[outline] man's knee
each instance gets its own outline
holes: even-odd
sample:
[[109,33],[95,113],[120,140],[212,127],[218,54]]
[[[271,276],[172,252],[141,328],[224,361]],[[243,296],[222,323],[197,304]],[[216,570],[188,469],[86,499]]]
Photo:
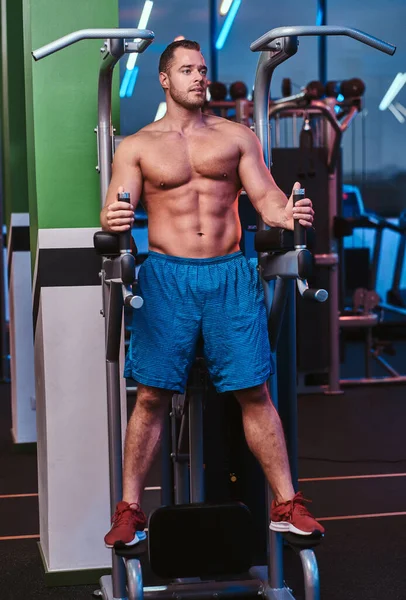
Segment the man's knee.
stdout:
[[265,404],[271,402],[267,384],[266,383],[262,384],[262,385],[240,390],[237,390],[233,392],[238,401],[242,407],[249,404]]
[[136,402],[139,407],[149,412],[155,412],[163,410],[166,410],[174,392],[173,391],[139,384],[137,388],[137,398]]

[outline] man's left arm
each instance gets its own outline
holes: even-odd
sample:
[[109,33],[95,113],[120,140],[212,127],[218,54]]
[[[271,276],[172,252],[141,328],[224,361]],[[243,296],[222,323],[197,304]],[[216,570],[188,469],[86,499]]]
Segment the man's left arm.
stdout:
[[[301,226],[312,227],[314,213],[311,200],[307,198],[300,200],[293,207],[293,197],[287,198],[277,185],[270,172],[264,163],[261,145],[256,135],[246,127],[240,131],[238,138],[240,149],[240,159],[238,171],[241,182],[251,202],[265,223],[272,227],[280,227],[293,230],[294,219],[298,219]],[[293,188],[300,188],[300,183],[296,182]]]

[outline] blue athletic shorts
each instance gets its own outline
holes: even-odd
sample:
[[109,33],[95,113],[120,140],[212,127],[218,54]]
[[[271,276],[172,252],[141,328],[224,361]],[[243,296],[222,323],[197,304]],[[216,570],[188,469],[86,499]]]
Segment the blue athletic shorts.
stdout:
[[193,259],[171,256],[151,251],[138,272],[139,293],[144,299],[143,307],[134,310],[130,343],[126,359],[125,375],[144,385],[172,390],[178,393],[184,393],[189,371],[194,361],[197,341],[203,337],[203,354],[212,382],[219,393],[248,388],[262,384],[268,379],[272,371],[263,289],[254,263],[247,261],[241,251],[215,258]]

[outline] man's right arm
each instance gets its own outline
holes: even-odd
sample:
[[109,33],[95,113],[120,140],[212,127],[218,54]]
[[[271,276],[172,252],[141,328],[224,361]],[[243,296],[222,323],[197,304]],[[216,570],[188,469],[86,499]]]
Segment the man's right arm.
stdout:
[[[134,218],[134,212],[142,193],[143,182],[137,149],[137,143],[134,137],[123,139],[115,153],[112,170],[112,176],[106,197],[105,204],[100,215],[100,220],[103,230],[117,232],[125,231],[131,228]],[[117,200],[117,194],[121,191],[130,192],[131,206],[127,203]]]

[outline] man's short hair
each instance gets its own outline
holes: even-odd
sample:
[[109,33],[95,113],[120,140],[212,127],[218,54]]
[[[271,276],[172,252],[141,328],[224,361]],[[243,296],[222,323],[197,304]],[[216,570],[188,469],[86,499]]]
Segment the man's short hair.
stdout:
[[175,41],[168,45],[162,54],[159,61],[159,72],[168,73],[174,58],[174,54],[177,48],[183,48],[191,50],[195,50],[199,51],[201,50],[200,46],[198,42],[184,39],[185,40],[181,40]]

